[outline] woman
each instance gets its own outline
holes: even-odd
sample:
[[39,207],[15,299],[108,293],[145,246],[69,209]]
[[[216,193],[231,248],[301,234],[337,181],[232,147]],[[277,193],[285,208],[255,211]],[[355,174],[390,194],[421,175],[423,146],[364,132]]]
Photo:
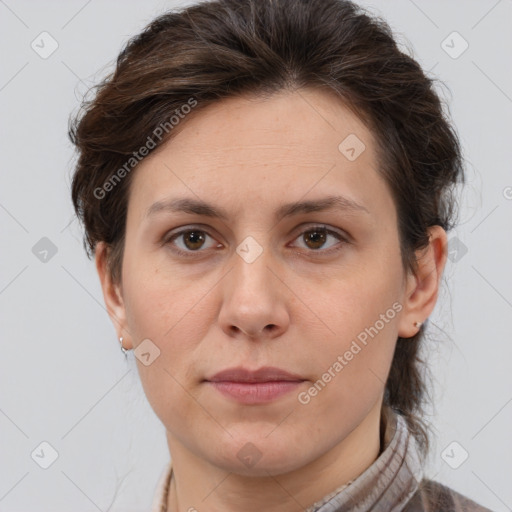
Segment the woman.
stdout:
[[447,255],[446,232],[454,225],[452,187],[462,179],[462,156],[457,135],[444,116],[438,96],[417,62],[399,51],[388,26],[345,0],[216,0],[160,16],[126,46],[118,58],[115,73],[104,81],[71,128],[70,135],[80,154],[71,189],[75,208],[84,225],[88,250],[95,258],[105,300],[123,351],[134,350],[143,387],[151,405],[165,427],[172,462],[161,476],[153,510],[182,511],[449,511],[482,511],[487,509],[422,474],[429,443],[422,417],[425,390],[419,356],[425,323],[434,308]]

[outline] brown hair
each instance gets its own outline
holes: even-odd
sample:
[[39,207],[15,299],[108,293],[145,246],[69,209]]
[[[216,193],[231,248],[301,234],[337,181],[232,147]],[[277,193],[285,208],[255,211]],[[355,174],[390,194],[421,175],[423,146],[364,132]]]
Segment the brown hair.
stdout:
[[[415,270],[415,250],[428,246],[428,227],[439,224],[447,231],[453,227],[454,201],[451,192],[454,185],[463,180],[462,158],[458,139],[444,113],[432,79],[427,77],[414,59],[400,51],[386,22],[364,12],[362,8],[346,0],[215,0],[161,15],[127,43],[118,57],[115,71],[100,84],[93,100],[83,102],[81,111],[71,123],[68,134],[80,153],[72,183],[72,197],[75,209],[85,228],[85,245],[91,257],[98,241],[104,241],[110,246],[109,267],[114,280],[120,280],[129,187],[132,174],[125,164],[151,137],[157,147],[176,133],[170,128],[163,133],[161,128],[192,99],[197,105],[189,115],[195,115],[204,107],[223,98],[243,94],[270,95],[281,90],[292,90],[307,87],[323,87],[332,91],[365,122],[377,139],[380,171],[389,185],[397,208],[403,269]],[[429,438],[422,416],[427,388],[422,373],[424,363],[419,354],[424,329],[410,339],[398,338],[383,402],[404,416],[424,455],[428,454]]]

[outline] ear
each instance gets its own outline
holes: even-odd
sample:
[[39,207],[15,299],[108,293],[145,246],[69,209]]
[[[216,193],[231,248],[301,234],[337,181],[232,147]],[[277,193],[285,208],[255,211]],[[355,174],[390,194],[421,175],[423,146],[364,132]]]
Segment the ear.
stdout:
[[126,315],[126,311],[122,295],[121,285],[114,282],[108,267],[109,246],[104,242],[99,242],[96,247],[95,252],[95,262],[101,285],[106,308],[112,322],[116,330],[118,338],[123,337],[123,345],[125,349],[132,349],[132,341],[127,329]]
[[440,226],[430,226],[429,231],[429,247],[416,252],[417,268],[415,272],[409,272],[407,277],[403,303],[403,312],[400,318],[398,328],[398,335],[403,338],[410,338],[418,332],[419,328],[415,326],[415,322],[424,322],[432,312],[437,301],[441,277],[447,260],[447,236],[445,230]]

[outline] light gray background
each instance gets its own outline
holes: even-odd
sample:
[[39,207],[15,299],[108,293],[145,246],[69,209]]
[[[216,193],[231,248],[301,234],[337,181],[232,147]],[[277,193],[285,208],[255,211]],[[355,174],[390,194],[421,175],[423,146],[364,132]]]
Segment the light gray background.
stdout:
[[[0,215],[2,235],[0,262],[1,351],[0,364],[0,511],[147,511],[158,479],[169,457],[163,427],[144,398],[132,352],[126,363],[106,313],[93,263],[86,258],[81,243],[81,230],[73,215],[69,195],[73,153],[67,138],[67,121],[86,89],[106,73],[124,43],[156,15],[178,3],[167,1],[98,1],[38,2],[0,0],[0,88],[1,154]],[[427,474],[496,511],[512,511],[512,379],[511,374],[512,262],[512,138],[512,0],[445,1],[380,0],[360,3],[381,14],[391,25],[406,51],[409,47],[422,66],[448,86],[440,89],[463,143],[469,184],[461,200],[461,224],[449,237],[457,237],[445,275],[446,283],[429,327],[429,357],[436,381],[435,404],[431,417],[436,435]],[[43,30],[49,32],[59,45],[54,54],[43,60],[30,46]],[[45,440],[58,452],[58,459],[47,469],[42,469],[30,455]],[[455,30],[468,42],[469,48],[456,59],[447,54],[441,44]],[[43,263],[31,250],[42,237],[50,238],[58,252]],[[470,457],[457,469],[452,469],[440,454],[454,441],[460,444],[447,453],[455,460],[466,450]],[[461,48],[461,40],[447,39],[453,53]]]

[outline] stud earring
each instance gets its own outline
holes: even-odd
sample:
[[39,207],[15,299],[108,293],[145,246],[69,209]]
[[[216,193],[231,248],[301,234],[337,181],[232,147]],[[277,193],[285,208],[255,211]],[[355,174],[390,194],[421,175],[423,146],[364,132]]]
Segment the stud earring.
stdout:
[[414,321],[414,325],[416,328],[420,328],[422,324],[422,322],[420,322],[416,321],[415,323]]
[[120,337],[119,340],[121,346],[121,350],[125,356],[126,359],[128,351],[128,350],[123,347],[123,337]]

